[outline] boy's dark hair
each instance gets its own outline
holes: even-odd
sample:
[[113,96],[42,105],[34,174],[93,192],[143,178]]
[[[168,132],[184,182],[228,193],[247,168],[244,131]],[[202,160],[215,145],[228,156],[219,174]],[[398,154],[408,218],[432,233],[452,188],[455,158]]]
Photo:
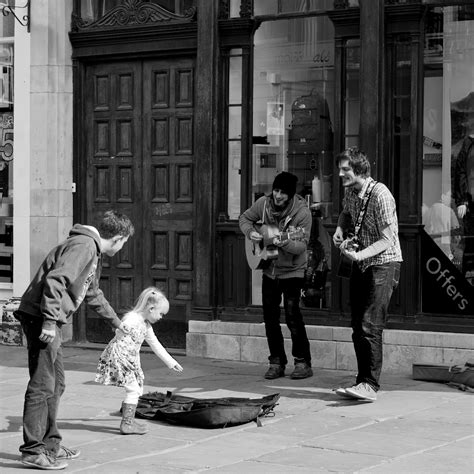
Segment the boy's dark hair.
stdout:
[[354,146],[349,148],[337,155],[337,166],[343,160],[349,160],[349,165],[353,170],[355,175],[358,176],[366,177],[370,176],[370,163],[367,158],[366,154],[358,149],[359,148]]
[[110,239],[118,235],[125,237],[132,236],[134,233],[134,227],[131,221],[126,215],[113,210],[110,210],[105,212],[101,220],[98,225],[98,229],[100,236],[104,239]]

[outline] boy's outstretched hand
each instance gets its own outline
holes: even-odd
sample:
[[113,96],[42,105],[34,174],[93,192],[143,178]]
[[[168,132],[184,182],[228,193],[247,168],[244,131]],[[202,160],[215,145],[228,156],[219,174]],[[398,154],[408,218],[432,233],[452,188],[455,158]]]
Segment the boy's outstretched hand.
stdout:
[[119,330],[125,334],[129,334],[131,330],[130,325],[129,327],[126,323],[122,322],[118,328],[116,329],[116,333],[118,329]]
[[183,371],[183,367],[178,363],[177,363],[172,367],[172,371],[173,370],[177,372],[181,372]]

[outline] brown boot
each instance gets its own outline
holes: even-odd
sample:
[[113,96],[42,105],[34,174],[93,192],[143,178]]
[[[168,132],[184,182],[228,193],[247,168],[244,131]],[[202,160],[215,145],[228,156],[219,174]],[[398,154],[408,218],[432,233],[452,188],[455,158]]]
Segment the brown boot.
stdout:
[[120,426],[120,430],[121,434],[126,435],[135,434],[142,435],[148,432],[147,428],[143,425],[136,422],[134,418],[135,416],[136,405],[122,403],[122,420]]

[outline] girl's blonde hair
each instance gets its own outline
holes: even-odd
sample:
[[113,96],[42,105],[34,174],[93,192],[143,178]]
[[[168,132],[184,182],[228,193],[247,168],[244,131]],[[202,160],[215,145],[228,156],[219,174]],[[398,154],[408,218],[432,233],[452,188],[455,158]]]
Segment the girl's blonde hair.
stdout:
[[150,306],[162,305],[164,303],[168,301],[165,295],[162,291],[155,287],[149,287],[142,291],[142,292],[139,296],[132,311],[134,312],[141,313],[147,309]]

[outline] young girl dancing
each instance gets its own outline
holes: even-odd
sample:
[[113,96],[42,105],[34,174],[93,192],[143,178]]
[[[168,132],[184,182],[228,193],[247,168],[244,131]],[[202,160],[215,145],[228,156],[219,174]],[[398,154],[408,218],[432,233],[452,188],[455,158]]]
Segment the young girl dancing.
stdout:
[[169,302],[163,293],[155,287],[149,287],[141,293],[134,308],[123,317],[123,330],[117,328],[115,337],[111,340],[101,355],[99,360],[95,381],[107,385],[124,386],[126,393],[125,398],[122,404],[122,420],[120,426],[120,432],[125,435],[132,434],[144,434],[148,431],[145,426],[136,422],[134,418],[139,397],[143,394],[144,375],[140,364],[140,349],[144,339],[153,351],[169,368],[179,372],[183,370],[182,366],[172,357],[160,343],[154,333],[152,325],[161,319],[169,310]]

